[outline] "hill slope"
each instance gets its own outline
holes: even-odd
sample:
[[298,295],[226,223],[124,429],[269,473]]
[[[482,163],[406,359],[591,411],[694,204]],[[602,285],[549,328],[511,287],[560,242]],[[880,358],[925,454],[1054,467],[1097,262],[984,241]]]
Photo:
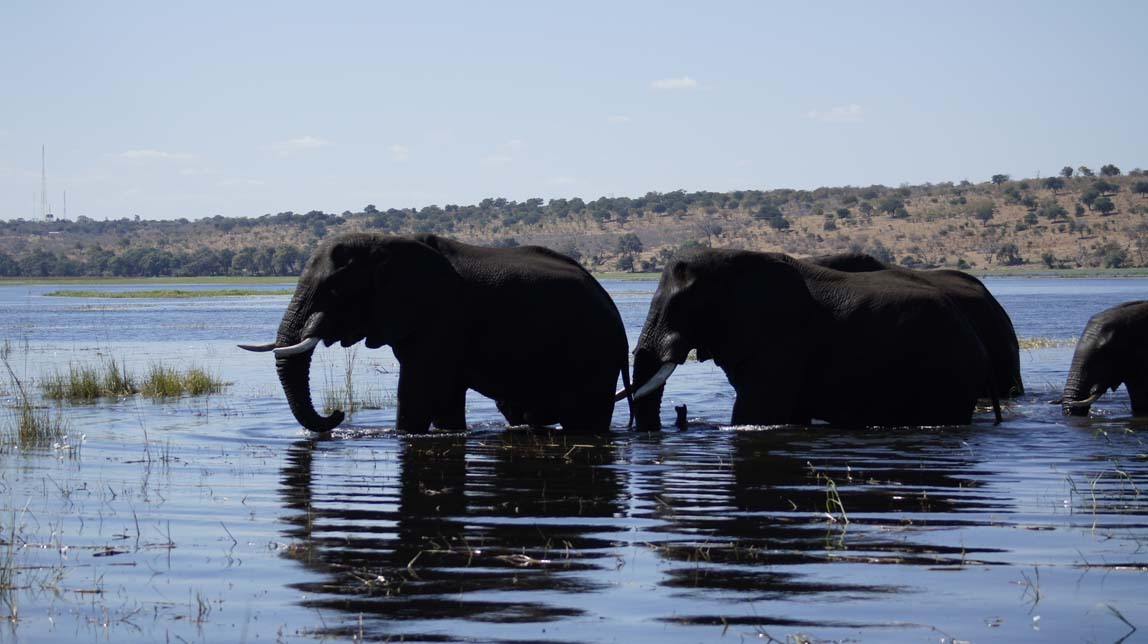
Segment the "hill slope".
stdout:
[[593,270],[658,270],[677,248],[692,244],[784,252],[798,256],[860,250],[887,261],[918,267],[944,266],[985,269],[1008,267],[1056,268],[1148,266],[1148,174],[1137,170],[1126,176],[1051,178],[1013,181],[998,175],[993,182],[888,187],[879,186],[760,191],[651,193],[639,198],[506,201],[489,198],[476,205],[379,210],[373,204],[356,213],[283,213],[251,218],[212,217],[194,221],[90,220],[35,222],[20,220],[0,223],[0,276],[24,277],[87,275],[121,276],[296,275],[313,246],[325,236],[348,229],[397,233],[431,232],[483,245],[539,244],[572,255]]

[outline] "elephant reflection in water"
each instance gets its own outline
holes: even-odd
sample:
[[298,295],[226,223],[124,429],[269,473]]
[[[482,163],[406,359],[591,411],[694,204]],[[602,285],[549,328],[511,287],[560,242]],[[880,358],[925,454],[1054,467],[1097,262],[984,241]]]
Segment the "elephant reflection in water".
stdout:
[[[704,451],[689,442],[678,446],[680,434],[647,434],[648,451],[634,447],[633,456],[639,463],[658,462],[661,468],[640,468],[631,488],[638,490],[638,504],[652,509],[652,515],[637,518],[673,518],[648,531],[659,533],[664,541],[654,544],[659,555],[670,562],[662,584],[707,599],[725,592],[731,601],[771,599],[800,602],[834,593],[850,598],[899,592],[900,588],[868,584],[851,572],[838,575],[821,567],[835,559],[826,552],[847,533],[851,549],[890,563],[945,565],[994,549],[979,549],[972,544],[944,546],[932,538],[914,539],[912,533],[889,532],[888,525],[928,520],[935,514],[958,514],[973,522],[972,511],[1009,511],[1011,503],[981,490],[973,475],[978,465],[968,449],[957,447],[971,436],[970,431],[913,433],[819,427],[815,430],[778,428],[773,430],[721,432]],[[856,564],[846,553],[838,555],[843,564]],[[702,623],[713,623],[713,618],[699,617]],[[721,620],[737,623],[728,613]],[[759,614],[750,623],[763,623]]]
[[[442,628],[415,622],[441,619],[491,621],[504,614],[516,621],[545,621],[578,614],[578,609],[535,598],[533,591],[590,591],[596,584],[578,573],[598,569],[594,563],[612,544],[596,535],[611,531],[611,525],[595,525],[592,517],[613,517],[621,511],[621,481],[611,466],[615,455],[611,445],[586,443],[578,449],[552,441],[544,434],[514,432],[477,438],[458,435],[414,437],[396,442],[395,466],[374,476],[362,466],[346,475],[346,460],[355,457],[336,442],[299,442],[290,449],[280,488],[286,505],[294,511],[287,534],[297,545],[286,554],[320,576],[314,581],[296,586],[307,593],[306,606],[345,610],[350,621],[364,614],[375,637],[414,637],[420,633],[398,630],[393,620],[400,616],[408,628]],[[541,526],[529,517],[581,517],[580,521]],[[562,556],[561,566],[541,563]],[[380,462],[377,448],[372,449],[371,461]]]

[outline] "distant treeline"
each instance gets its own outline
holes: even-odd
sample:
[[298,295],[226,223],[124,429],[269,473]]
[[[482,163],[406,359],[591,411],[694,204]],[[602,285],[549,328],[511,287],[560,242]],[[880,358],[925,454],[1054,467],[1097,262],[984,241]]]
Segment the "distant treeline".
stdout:
[[682,247],[700,245],[811,254],[860,250],[905,266],[1008,267],[1027,265],[1049,268],[1148,266],[1148,173],[1136,168],[1125,175],[1109,163],[1097,175],[1086,167],[1064,167],[1057,176],[1015,180],[1001,173],[978,185],[965,181],[918,185],[759,190],[650,192],[640,197],[619,197],[511,200],[491,197],[474,204],[380,209],[373,204],[336,214],[314,210],[301,214],[289,211],[253,217],[212,217],[158,221],[137,217],[98,221],[90,218],[0,221],[0,277],[93,277],[294,276],[320,240],[340,230],[401,234],[432,233],[490,246],[547,245],[580,261],[593,270],[657,270]]
[[[290,211],[256,217],[209,217],[197,220],[156,221],[137,218],[98,221],[82,215],[73,220],[32,221],[21,219],[0,222],[0,238],[44,240],[85,240],[53,251],[52,244],[35,244],[18,252],[0,252],[0,277],[102,277],[297,276],[316,243],[338,227],[390,233],[429,233],[451,235],[462,229],[483,230],[539,225],[573,218],[624,223],[630,216],[683,215],[692,209],[727,210],[760,207],[754,214],[761,218],[781,217],[776,205],[794,200],[810,203],[830,193],[853,192],[872,197],[891,189],[877,186],[865,189],[842,188],[807,191],[784,190],[764,191],[648,193],[645,197],[604,197],[587,202],[579,198],[544,200],[538,197],[519,202],[502,198],[488,198],[475,205],[453,205],[381,210],[371,203],[358,212],[328,213],[314,210],[301,215]],[[276,238],[297,242],[271,245],[245,246],[237,250],[210,247],[208,240],[273,227]],[[193,242],[204,239],[204,246],[184,252],[164,247]],[[510,238],[493,243],[514,245]]]
[[214,276],[294,276],[299,274],[309,253],[295,246],[282,245],[275,247],[244,247],[238,251],[204,248],[190,253],[176,252],[147,247],[129,248],[118,255],[99,247],[90,248],[78,259],[43,249],[37,249],[17,260],[6,254],[0,252],[0,277],[191,277]]

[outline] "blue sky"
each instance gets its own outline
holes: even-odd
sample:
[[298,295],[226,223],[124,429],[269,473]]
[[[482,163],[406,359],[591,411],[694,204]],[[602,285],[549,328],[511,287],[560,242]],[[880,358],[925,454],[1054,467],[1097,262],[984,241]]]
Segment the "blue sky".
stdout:
[[485,198],[637,196],[650,191],[762,189],[983,180],[998,172],[1024,178],[1055,173],[1065,165],[1148,167],[1147,2],[586,2],[297,2],[8,2],[0,3],[0,219],[39,217],[40,149],[47,146],[48,201],[59,216],[67,193],[67,217],[168,219],[277,213],[475,203]]

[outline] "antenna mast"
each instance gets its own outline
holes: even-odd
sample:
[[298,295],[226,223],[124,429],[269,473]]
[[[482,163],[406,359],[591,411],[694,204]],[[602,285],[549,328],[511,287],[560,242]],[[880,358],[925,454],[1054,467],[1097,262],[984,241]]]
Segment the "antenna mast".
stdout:
[[42,220],[45,218],[48,211],[46,197],[47,188],[46,187],[46,146],[42,144],[42,176],[41,193],[40,206],[41,210],[40,214]]

